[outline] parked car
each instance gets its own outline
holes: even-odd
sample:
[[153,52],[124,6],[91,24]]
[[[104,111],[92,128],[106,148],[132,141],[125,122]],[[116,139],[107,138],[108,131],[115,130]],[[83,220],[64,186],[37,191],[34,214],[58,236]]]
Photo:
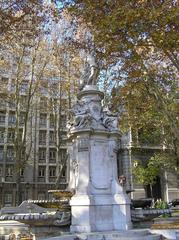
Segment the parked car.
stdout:
[[144,208],[142,209],[147,208],[151,207],[152,203],[152,198],[142,198],[140,199],[132,199],[131,202],[131,208]]
[[174,207],[178,205],[179,205],[179,199],[173,199],[170,203],[169,201],[170,206],[174,206]]

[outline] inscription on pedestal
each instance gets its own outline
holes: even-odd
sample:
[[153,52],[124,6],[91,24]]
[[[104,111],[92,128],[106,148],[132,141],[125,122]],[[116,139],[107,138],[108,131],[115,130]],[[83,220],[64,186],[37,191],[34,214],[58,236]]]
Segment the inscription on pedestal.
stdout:
[[112,175],[112,167],[110,163],[110,159],[108,153],[108,146],[106,142],[100,141],[96,141],[91,150],[91,180],[94,187],[100,189],[106,189],[110,188],[111,181]]

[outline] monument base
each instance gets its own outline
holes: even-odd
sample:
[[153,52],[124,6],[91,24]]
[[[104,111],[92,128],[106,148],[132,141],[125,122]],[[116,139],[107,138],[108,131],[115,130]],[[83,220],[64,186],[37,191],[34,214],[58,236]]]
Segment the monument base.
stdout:
[[73,115],[72,124],[68,135],[69,139],[68,151],[69,155],[69,182],[68,189],[74,189],[76,194],[72,198],[70,202],[72,218],[71,232],[87,232],[127,230],[131,228],[130,205],[130,201],[119,182],[117,171],[117,154],[119,149],[120,137],[118,126],[118,119],[116,114],[114,114],[107,109],[103,108],[101,100],[102,101],[104,94],[98,90],[96,86],[86,86],[78,95],[78,100],[72,109]]
[[70,228],[70,232],[77,232],[81,233],[86,232],[86,233],[98,231],[109,231],[126,230],[131,229],[130,212],[130,205],[125,203],[121,193],[120,195],[116,194],[117,195],[77,195],[73,196],[70,202],[73,219],[72,217],[72,224]]

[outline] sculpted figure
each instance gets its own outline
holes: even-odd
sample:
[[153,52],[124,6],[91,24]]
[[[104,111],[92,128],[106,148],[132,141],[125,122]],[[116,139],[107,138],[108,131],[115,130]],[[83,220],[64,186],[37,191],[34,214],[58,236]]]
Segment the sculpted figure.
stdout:
[[84,102],[77,101],[77,102],[70,111],[72,113],[74,121],[73,122],[72,126],[78,128],[84,127],[90,124],[92,120],[92,117],[89,110],[86,106]]
[[83,78],[83,85],[82,83],[81,89],[86,85],[96,85],[98,76],[99,74],[99,67],[97,63],[96,62],[95,58],[94,53],[88,53],[86,57],[86,61],[84,70],[84,74],[82,78]]
[[108,108],[106,109],[104,109],[103,114],[102,120],[103,124],[106,128],[110,130],[114,130],[118,128],[118,118],[117,114],[112,113]]
[[99,74],[99,68],[95,60],[94,54],[88,54],[87,59],[88,64],[89,62],[90,70],[90,75],[88,79],[87,80],[87,85],[96,85],[98,76]]

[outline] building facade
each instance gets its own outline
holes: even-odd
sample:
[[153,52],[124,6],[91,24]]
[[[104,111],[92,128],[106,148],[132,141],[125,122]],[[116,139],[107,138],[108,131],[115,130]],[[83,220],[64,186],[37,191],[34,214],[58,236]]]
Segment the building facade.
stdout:
[[[35,94],[31,100],[31,104],[28,113],[28,117],[25,121],[27,110],[23,101],[27,97],[28,82],[21,83],[20,95],[20,108],[18,117],[17,115],[17,99],[14,99],[14,95],[8,97],[2,95],[6,93],[10,94],[15,90],[13,79],[8,75],[3,74],[0,79],[1,83],[0,122],[0,207],[5,206],[14,206],[26,199],[49,199],[48,190],[58,188],[64,189],[66,186],[66,143],[65,145],[66,137],[66,97],[54,98],[48,94]],[[17,159],[16,138],[18,137],[22,138],[25,133],[25,144],[24,144],[21,158],[24,159],[26,153],[26,161],[23,163]],[[21,170],[18,173],[20,177],[17,184],[17,168]],[[21,164],[20,168],[16,165]]]
[[156,201],[156,199],[161,199],[167,202],[169,202],[175,199],[179,198],[179,179],[176,173],[163,171],[157,176],[156,183],[152,187],[152,197],[151,192],[149,186],[144,187],[142,184],[136,183],[134,178],[132,174],[132,169],[136,160],[140,160],[141,162],[146,163],[155,153],[159,153],[162,149],[162,145],[145,144],[141,142],[136,143],[130,130],[127,135],[123,135],[120,144],[120,149],[118,157],[118,168],[119,176],[123,174],[126,178],[125,188],[130,195],[132,199],[147,198],[154,197]]
[[[66,162],[67,158],[66,150],[66,126],[67,110],[68,106],[67,101],[67,94],[61,90],[61,83],[57,81],[50,82],[46,81],[42,82],[38,92],[33,95],[28,113],[28,117],[25,121],[27,110],[26,105],[29,86],[29,81],[21,81],[18,95],[19,99],[18,110],[17,107],[17,97],[14,93],[16,88],[13,75],[3,73],[0,78],[1,87],[0,92],[0,207],[7,206],[14,206],[27,199],[48,199],[52,197],[48,195],[48,190],[55,189],[65,189],[67,185],[68,173]],[[118,168],[119,176],[124,175],[126,179],[125,189],[130,192],[131,198],[137,199],[151,196],[149,189],[145,188],[141,185],[135,183],[131,171],[135,160],[140,160],[145,162],[155,153],[161,151],[161,146],[141,144],[135,144],[131,131],[127,134],[122,136],[120,143],[120,147],[118,161]],[[157,177],[156,183],[153,187],[153,195],[156,199],[161,198],[168,202],[175,198],[179,198],[179,182],[177,176],[172,173],[164,172]],[[17,150],[15,146],[17,136],[23,138],[24,133],[26,140],[22,150],[20,158],[25,160],[25,155],[28,155],[26,161],[21,164],[17,157]],[[17,182],[17,169],[19,169],[19,178]],[[22,166],[18,166],[20,163]]]

